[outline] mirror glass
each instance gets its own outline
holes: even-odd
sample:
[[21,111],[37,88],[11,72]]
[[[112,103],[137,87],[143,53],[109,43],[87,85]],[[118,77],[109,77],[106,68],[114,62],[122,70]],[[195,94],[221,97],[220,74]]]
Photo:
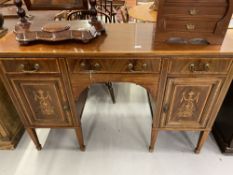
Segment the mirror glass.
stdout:
[[75,10],[87,10],[88,8],[88,4],[87,0],[24,0],[25,3],[29,11],[30,10]]

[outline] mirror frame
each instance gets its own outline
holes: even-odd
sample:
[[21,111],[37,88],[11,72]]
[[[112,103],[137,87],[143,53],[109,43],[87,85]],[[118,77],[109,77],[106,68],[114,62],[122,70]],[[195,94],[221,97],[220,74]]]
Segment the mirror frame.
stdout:
[[[23,0],[28,10],[88,10],[88,0],[79,0],[82,1],[83,5],[84,6],[78,6],[72,5],[74,6],[64,5],[60,5],[56,6],[50,5],[52,6],[44,5],[32,5],[34,4],[30,1],[32,0]],[[64,1],[64,4],[69,4],[65,2],[67,1],[66,0],[62,0]]]

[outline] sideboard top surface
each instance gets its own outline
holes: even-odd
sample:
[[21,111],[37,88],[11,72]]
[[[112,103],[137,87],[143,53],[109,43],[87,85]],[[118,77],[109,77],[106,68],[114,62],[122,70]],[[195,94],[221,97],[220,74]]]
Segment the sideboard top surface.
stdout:
[[155,32],[155,27],[153,23],[139,23],[135,24],[109,24],[105,25],[106,29],[106,35],[100,36],[90,42],[86,44],[75,41],[70,41],[58,43],[34,43],[30,45],[24,46],[20,46],[18,42],[15,40],[15,36],[13,32],[9,32],[6,36],[0,39],[0,58],[9,57],[52,57],[92,56],[127,56],[132,55],[137,56],[146,55],[150,56],[189,55],[218,55],[216,56],[226,55],[233,56],[233,30],[231,29],[228,30],[226,36],[222,45],[184,45],[178,44],[174,45],[170,44],[159,44],[154,42]]

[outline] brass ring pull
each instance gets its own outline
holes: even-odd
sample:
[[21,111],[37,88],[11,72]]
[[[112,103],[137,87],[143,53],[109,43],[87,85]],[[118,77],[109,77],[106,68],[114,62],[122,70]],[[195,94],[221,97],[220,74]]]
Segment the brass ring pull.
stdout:
[[41,66],[37,63],[36,62],[33,66],[33,69],[29,70],[25,70],[25,65],[24,64],[20,64],[20,66],[19,66],[22,72],[27,73],[34,73],[39,71],[40,67]]
[[189,14],[193,16],[196,15],[197,15],[197,10],[195,9],[190,9],[189,12]]

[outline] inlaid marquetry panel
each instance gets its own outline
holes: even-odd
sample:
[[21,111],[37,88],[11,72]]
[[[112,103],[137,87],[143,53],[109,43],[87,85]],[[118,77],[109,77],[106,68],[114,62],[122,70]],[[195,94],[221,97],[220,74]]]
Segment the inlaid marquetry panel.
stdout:
[[198,58],[194,59],[190,57],[190,58],[185,57],[187,58],[176,57],[176,59],[174,59],[171,61],[170,62],[169,69],[169,73],[172,74],[227,74],[228,70],[229,71],[232,61],[231,59],[221,58],[208,58],[204,59]]
[[34,126],[39,126],[43,127],[50,126],[68,126],[72,125],[71,114],[67,97],[61,79],[58,77],[51,77],[47,76],[42,78],[37,79],[33,77],[28,77],[11,77],[11,81],[14,88],[17,93],[18,98],[21,103],[23,108],[25,112],[26,118],[28,121],[29,125]]
[[207,122],[210,117],[210,111],[212,106],[216,99],[222,83],[222,79],[208,77],[208,79],[202,78],[169,78],[167,84],[163,106],[163,111],[161,125],[163,127],[169,127],[190,128],[200,128],[205,127]]

